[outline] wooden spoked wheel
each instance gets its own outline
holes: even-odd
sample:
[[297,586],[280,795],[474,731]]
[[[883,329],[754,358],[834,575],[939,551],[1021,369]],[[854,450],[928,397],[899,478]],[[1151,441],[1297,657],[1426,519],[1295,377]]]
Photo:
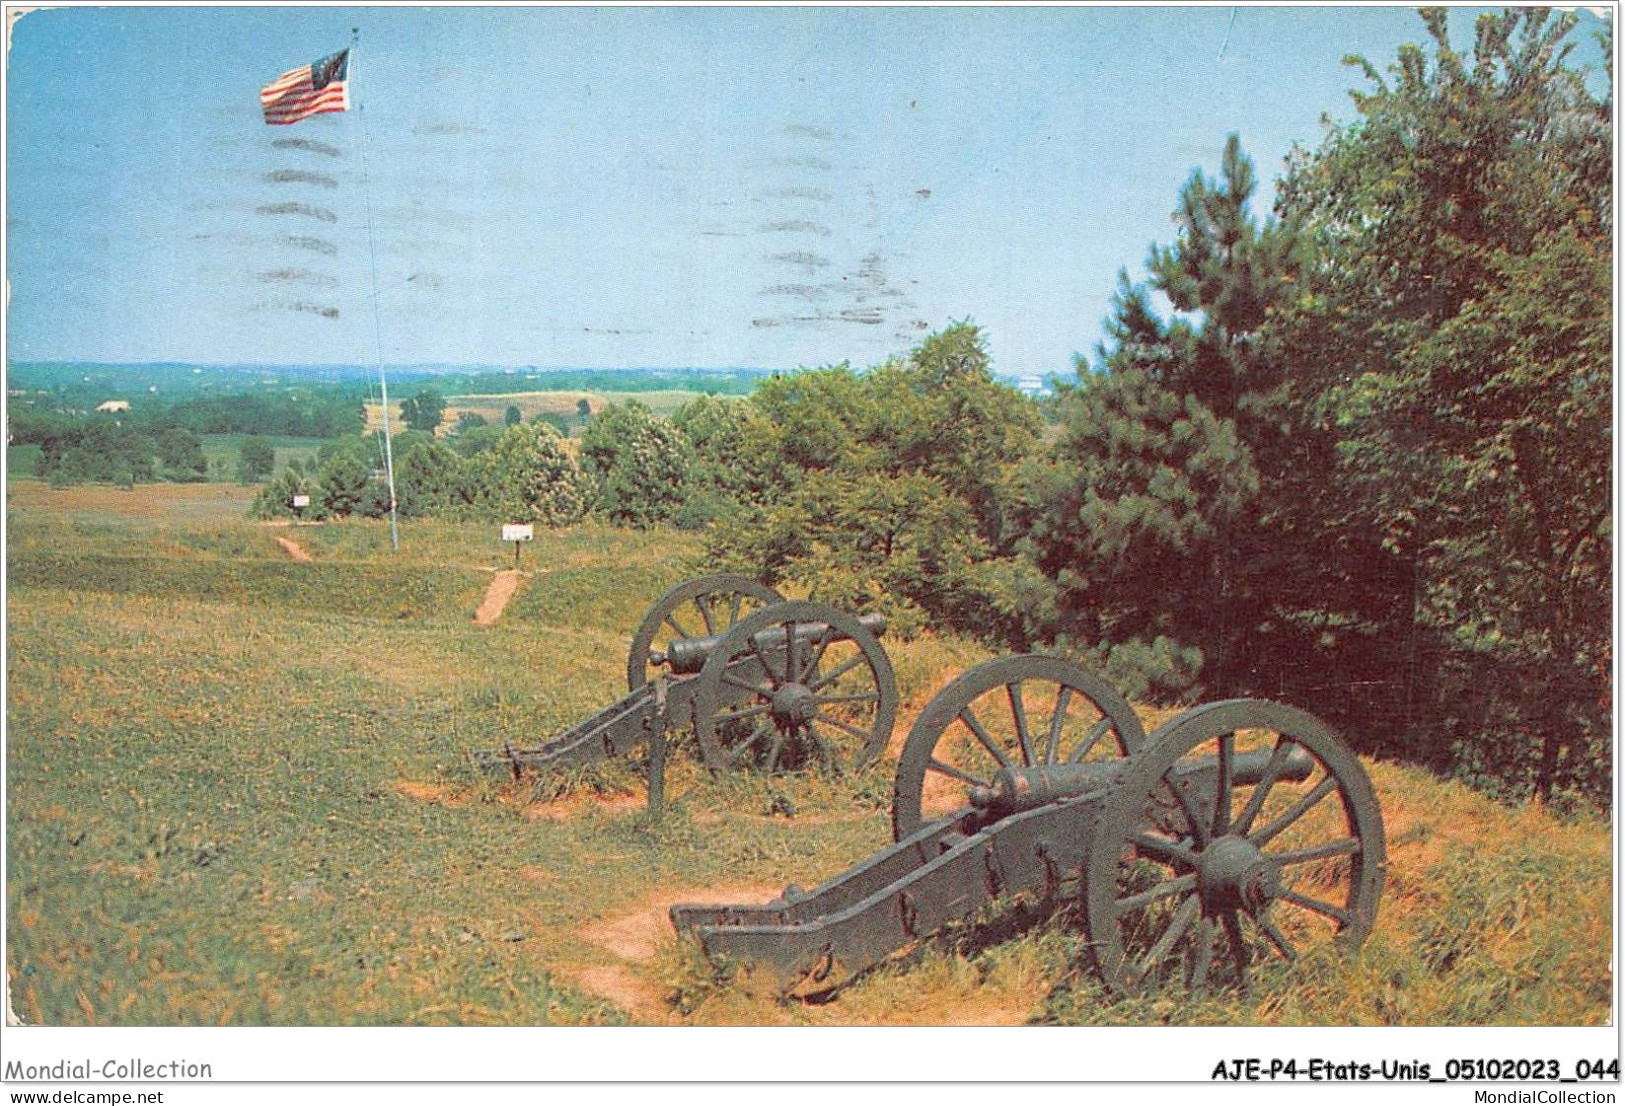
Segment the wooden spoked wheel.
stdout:
[[1234,700],[1195,708],[1154,732],[1102,808],[1089,849],[1082,901],[1090,946],[1100,974],[1111,989],[1124,994],[1152,985],[1246,988],[1251,967],[1267,956],[1293,960],[1319,945],[1360,943],[1372,929],[1384,878],[1385,848],[1380,808],[1368,777],[1349,748],[1320,722],[1302,711],[1267,701]]
[[877,639],[855,617],[811,601],[793,601],[770,606],[742,620],[725,635],[700,672],[695,693],[695,730],[704,759],[712,771],[741,768],[780,772],[816,768],[838,773],[859,769],[877,757],[890,738],[899,700],[891,665]]
[[633,638],[627,661],[628,689],[633,692],[647,684],[658,669],[649,661],[652,654],[667,649],[671,642],[725,634],[748,615],[784,600],[777,591],[747,576],[729,573],[701,576],[673,587],[657,599],[644,618]]
[[1078,665],[1053,656],[1019,655],[992,660],[969,670],[940,691],[921,713],[910,732],[900,758],[893,796],[893,837],[899,841],[922,825],[966,806],[968,789],[989,786],[999,769],[1120,759],[1140,748],[1144,730],[1130,706],[1102,677]]

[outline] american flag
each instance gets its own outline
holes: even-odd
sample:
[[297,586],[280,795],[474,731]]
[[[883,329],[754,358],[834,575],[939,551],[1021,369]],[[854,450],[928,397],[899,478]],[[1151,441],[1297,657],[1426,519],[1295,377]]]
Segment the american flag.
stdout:
[[283,74],[260,92],[265,122],[272,125],[292,124],[316,114],[346,111],[349,106],[347,87],[348,49]]

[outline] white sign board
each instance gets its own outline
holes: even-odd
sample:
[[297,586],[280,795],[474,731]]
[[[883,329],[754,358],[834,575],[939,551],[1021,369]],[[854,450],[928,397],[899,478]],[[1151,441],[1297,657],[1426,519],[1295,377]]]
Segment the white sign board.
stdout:
[[503,524],[502,529],[502,541],[509,542],[533,541],[533,524]]
[[310,495],[299,494],[293,496],[292,502],[292,506],[296,508],[302,508],[310,506]]

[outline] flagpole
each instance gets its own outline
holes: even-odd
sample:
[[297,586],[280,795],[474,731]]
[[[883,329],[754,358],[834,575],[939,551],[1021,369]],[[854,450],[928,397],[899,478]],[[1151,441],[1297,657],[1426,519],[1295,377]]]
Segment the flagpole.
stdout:
[[[367,158],[368,130],[363,102],[357,96],[356,109],[360,119],[362,139],[360,144],[365,211],[371,275],[371,291],[375,357],[380,383],[383,418],[384,447],[389,496],[391,545],[392,552],[398,552],[398,523],[389,412],[390,407],[382,355],[377,265],[371,202],[370,177]],[[352,93],[357,87],[355,65],[359,40],[359,28],[353,28],[349,63],[348,88]]]

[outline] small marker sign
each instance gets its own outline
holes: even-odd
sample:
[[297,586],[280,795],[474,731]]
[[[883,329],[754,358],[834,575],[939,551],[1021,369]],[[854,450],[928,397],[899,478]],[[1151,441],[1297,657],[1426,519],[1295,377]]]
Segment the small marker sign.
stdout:
[[502,524],[502,541],[514,543],[514,570],[518,570],[520,566],[520,543],[534,540],[533,524]]
[[310,505],[310,495],[299,494],[301,495],[294,495],[292,501],[292,506],[296,508],[304,508]]

